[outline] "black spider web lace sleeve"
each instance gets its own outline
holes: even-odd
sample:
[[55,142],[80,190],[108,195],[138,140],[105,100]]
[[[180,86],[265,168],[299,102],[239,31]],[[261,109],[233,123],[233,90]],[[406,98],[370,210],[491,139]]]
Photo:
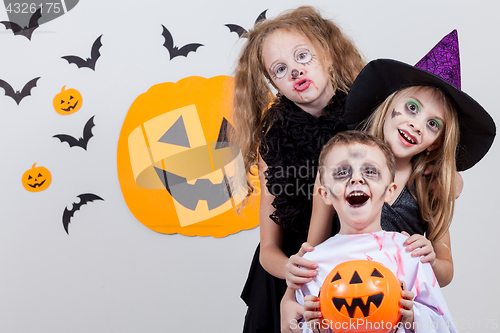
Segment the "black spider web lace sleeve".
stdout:
[[331,104],[327,106],[327,111],[326,115],[316,118],[300,109],[292,102],[284,97],[280,98],[268,112],[272,112],[274,121],[270,124],[265,122],[263,128],[262,142],[259,149],[261,155],[268,167],[265,175],[268,191],[276,197],[272,204],[275,210],[270,216],[273,221],[284,228],[306,234],[308,230],[312,211],[312,198],[315,180],[318,169],[318,158],[324,144],[338,132],[346,130],[343,114],[345,95],[333,99]]

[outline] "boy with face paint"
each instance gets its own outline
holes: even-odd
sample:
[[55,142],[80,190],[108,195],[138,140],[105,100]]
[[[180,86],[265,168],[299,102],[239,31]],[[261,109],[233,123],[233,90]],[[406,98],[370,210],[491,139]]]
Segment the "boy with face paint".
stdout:
[[[384,152],[379,149],[370,149],[366,144],[356,141],[367,140],[368,136],[354,131],[350,136],[338,136],[337,140],[344,139],[346,143],[340,144],[335,140],[330,141],[323,150],[324,154],[320,155],[320,179],[321,185],[319,192],[325,202],[335,207],[339,217],[343,217],[339,234],[355,234],[381,231],[380,221],[382,204],[391,200],[396,188],[394,181],[395,167],[393,154],[389,149]],[[352,136],[360,139],[349,143],[346,139]]]
[[[304,332],[311,332],[310,328],[314,328],[314,332],[326,332],[329,322],[322,319],[318,295],[320,288],[329,272],[338,264],[350,260],[373,260],[379,262],[392,271],[405,287],[401,292],[402,296],[399,313],[403,316],[402,322],[398,324],[399,332],[456,332],[454,324],[430,264],[421,262],[419,257],[411,257],[411,252],[406,251],[404,242],[408,238],[400,233],[383,231],[380,224],[383,203],[391,200],[396,188],[394,181],[395,169],[395,157],[387,144],[365,132],[347,131],[336,135],[324,146],[319,159],[321,185],[319,192],[325,202],[334,207],[339,217],[341,227],[340,232],[304,255],[304,258],[318,263],[318,275],[310,282],[305,284],[293,294],[293,290],[288,289],[281,303],[298,301],[304,308],[304,318],[308,324],[289,323],[292,331],[297,327],[303,327]],[[362,332],[364,327],[358,327]]]

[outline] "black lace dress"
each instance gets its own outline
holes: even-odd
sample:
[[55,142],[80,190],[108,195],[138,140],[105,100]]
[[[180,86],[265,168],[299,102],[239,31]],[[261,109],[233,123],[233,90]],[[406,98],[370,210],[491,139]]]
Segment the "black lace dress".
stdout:
[[[319,155],[324,144],[337,133],[346,129],[343,117],[343,109],[346,96],[338,91],[331,104],[327,106],[325,115],[317,118],[302,110],[284,96],[279,99],[269,112],[274,120],[271,126],[267,121],[263,127],[262,141],[259,152],[269,168],[265,175],[268,189],[275,197],[272,205],[275,209],[270,218],[279,225],[283,227],[283,250],[286,255],[290,256],[298,252],[302,243],[306,241],[312,209],[312,197],[317,170]],[[245,319],[244,332],[280,332],[280,301],[286,289],[286,282],[273,276],[262,268],[259,260],[260,244],[256,250],[250,269],[249,275],[241,296],[248,306],[247,314]]]

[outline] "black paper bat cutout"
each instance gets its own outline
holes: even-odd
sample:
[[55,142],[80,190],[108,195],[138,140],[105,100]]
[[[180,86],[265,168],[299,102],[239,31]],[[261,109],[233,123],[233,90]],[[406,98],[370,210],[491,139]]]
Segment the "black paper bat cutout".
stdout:
[[82,148],[87,151],[87,146],[88,142],[93,135],[92,133],[92,129],[95,125],[93,121],[93,120],[95,116],[92,116],[87,122],[85,126],[84,127],[83,134],[83,138],[81,138],[77,139],[72,136],[64,134],[59,134],[52,136],[57,138],[62,142],[67,142],[71,148],[72,147],[77,146]]
[[77,196],[81,200],[77,203],[73,202],[71,211],[66,208],[65,209],[63,213],[62,222],[63,222],[63,226],[67,234],[69,235],[69,232],[68,227],[72,217],[74,216],[75,212],[80,210],[81,207],[89,202],[92,202],[96,200],[100,200],[104,201],[105,200],[95,194],[89,193],[85,193]]
[[[246,38],[246,34],[249,32],[247,30],[240,26],[235,24],[225,24],[230,30],[230,32],[236,32],[240,38]],[[259,15],[255,22],[255,24],[256,24],[266,19],[266,15],[267,9],[266,9]]]
[[174,46],[173,38],[170,32],[162,25],[163,29],[163,33],[162,34],[165,39],[165,44],[164,42],[163,46],[168,49],[170,56],[170,60],[171,60],[175,57],[179,56],[183,56],[187,57],[188,53],[190,52],[194,52],[201,46],[205,46],[202,44],[194,43],[185,45],[179,49],[177,46]]
[[35,87],[37,82],[40,77],[38,77],[31,80],[27,83],[25,85],[21,91],[14,91],[14,90],[10,84],[5,81],[0,79],[0,87],[2,87],[5,91],[5,95],[13,98],[16,102],[19,105],[22,99],[27,96],[30,96],[32,88]]
[[16,23],[15,22],[7,21],[1,21],[0,23],[4,24],[6,28],[7,29],[11,29],[14,33],[14,35],[20,35],[24,36],[30,40],[35,29],[39,27],[38,21],[42,16],[42,7],[39,8],[39,9],[34,12],[30,19],[28,26],[22,27]]
[[75,63],[78,66],[78,68],[87,67],[95,71],[95,65],[101,54],[100,54],[99,50],[102,45],[101,40],[102,35],[95,40],[95,41],[92,46],[91,51],[91,57],[85,60],[78,56],[71,55],[69,56],[63,56],[62,58],[68,61],[69,64]]

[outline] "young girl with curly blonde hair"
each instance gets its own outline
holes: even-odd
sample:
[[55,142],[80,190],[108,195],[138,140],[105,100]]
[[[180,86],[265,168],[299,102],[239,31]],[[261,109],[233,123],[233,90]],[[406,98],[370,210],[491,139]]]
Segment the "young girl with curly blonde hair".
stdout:
[[[364,61],[353,44],[332,21],[325,19],[312,7],[305,6],[281,14],[273,19],[261,21],[246,35],[247,39],[240,56],[235,73],[234,112],[232,119],[234,130],[230,132],[231,141],[239,145],[244,159],[246,172],[250,172],[253,164],[257,163],[261,187],[260,202],[260,245],[256,251],[242,297],[248,306],[243,332],[280,332],[279,304],[286,289],[285,276],[285,265],[289,256],[297,252],[307,236],[312,207],[312,192],[317,169],[317,162],[322,146],[335,134],[346,129],[343,117],[343,109],[346,95],[355,78],[364,65]],[[254,192],[254,186],[249,183],[249,196]],[[271,86],[276,90],[277,96],[273,94]]]

